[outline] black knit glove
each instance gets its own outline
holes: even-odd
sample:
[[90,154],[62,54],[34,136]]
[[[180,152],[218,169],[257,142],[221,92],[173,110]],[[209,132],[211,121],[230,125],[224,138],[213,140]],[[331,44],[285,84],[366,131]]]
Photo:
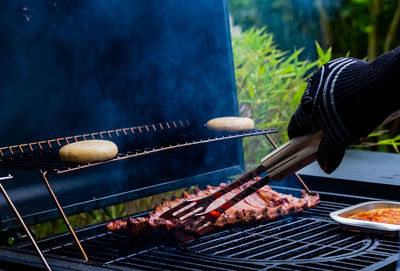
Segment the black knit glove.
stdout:
[[338,167],[342,160],[347,147],[365,137],[370,133],[389,115],[400,108],[400,46],[394,50],[381,56],[369,63],[359,59],[351,58],[340,58],[329,62],[320,68],[310,79],[299,106],[297,110],[292,117],[288,127],[288,134],[291,139],[317,130],[323,130],[323,136],[319,148],[317,158],[321,168],[327,173],[331,173]]

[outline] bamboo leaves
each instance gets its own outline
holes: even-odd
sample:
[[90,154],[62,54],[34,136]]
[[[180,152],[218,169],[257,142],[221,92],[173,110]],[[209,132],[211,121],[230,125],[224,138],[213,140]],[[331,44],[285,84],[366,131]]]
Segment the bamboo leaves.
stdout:
[[[240,105],[240,111],[241,115],[251,117],[255,122],[257,128],[278,128],[280,132],[278,133],[277,138],[278,143],[280,144],[287,140],[286,128],[290,117],[296,109],[307,84],[306,80],[318,66],[329,61],[331,57],[331,48],[325,53],[317,43],[317,48],[320,58],[318,61],[301,60],[300,57],[303,49],[295,49],[291,52],[284,52],[278,49],[273,40],[273,36],[267,32],[265,28],[258,29],[252,28],[232,38],[233,49],[238,96]],[[267,152],[271,150],[268,142],[263,138],[244,139],[245,159],[249,166],[256,164]]]

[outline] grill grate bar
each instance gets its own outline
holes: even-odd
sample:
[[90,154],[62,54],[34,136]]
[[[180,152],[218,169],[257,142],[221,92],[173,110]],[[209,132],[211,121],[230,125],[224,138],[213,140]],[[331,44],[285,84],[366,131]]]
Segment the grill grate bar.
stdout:
[[[29,153],[25,152],[19,153],[12,153],[0,156],[0,167],[7,168],[30,170],[40,170],[52,172],[59,174],[63,174],[82,169],[117,161],[139,157],[150,154],[186,147],[225,140],[252,136],[263,135],[276,132],[275,129],[262,130],[254,129],[249,131],[229,133],[224,132],[216,133],[212,136],[205,134],[198,134],[178,139],[179,142],[171,142],[169,143],[164,140],[165,136],[158,136],[158,145],[151,146],[150,148],[133,151],[129,149],[126,145],[120,146],[122,150],[115,158],[105,161],[100,161],[91,163],[83,164],[70,163],[61,161],[58,155],[58,151],[61,146],[52,146],[38,150],[33,150]],[[147,134],[151,134],[151,130],[147,129]],[[78,141],[75,137],[75,141]],[[87,140],[82,138],[82,140]]]
[[144,255],[146,258],[151,260],[155,262],[167,262],[169,266],[170,265],[174,265],[182,269],[193,270],[208,270],[225,271],[228,269],[224,268],[220,268],[216,266],[212,266],[208,265],[193,263],[195,262],[181,261],[177,260],[172,257],[171,256],[168,260],[164,260],[161,258],[156,257],[152,255]]
[[397,248],[399,243],[399,240],[394,241],[382,239],[380,242],[385,245],[395,247],[393,248]]
[[[379,256],[375,258],[378,259],[380,259],[381,260],[386,258],[391,255],[393,255],[393,253],[381,252],[376,250],[376,247],[373,252],[374,254],[372,255],[377,256]],[[368,257],[372,256],[370,255],[372,254],[368,254]]]
[[119,243],[120,245],[125,244],[126,246],[126,248],[131,247],[132,247],[132,239],[128,238],[127,238],[126,234],[118,232],[108,231],[106,234],[101,237],[105,242],[114,244],[115,243]]
[[132,257],[138,254],[136,253],[135,253],[121,257],[115,258],[111,260],[104,262],[103,265],[108,265],[116,263],[120,264],[127,259]]
[[375,261],[364,260],[360,260],[355,258],[348,258],[340,260],[342,261],[353,264],[362,265],[368,266],[369,265],[376,263]]
[[[376,253],[376,254],[365,253],[361,255],[356,257],[358,259],[363,259],[363,260],[365,259],[372,262],[377,262],[382,260],[386,258],[387,256],[388,255],[383,255]],[[375,253],[375,251],[373,252]]]
[[[125,267],[129,267],[134,269],[135,270],[142,270],[157,271],[162,271],[167,270],[166,268],[149,265],[149,263],[148,262],[136,260],[134,261],[131,259],[127,258],[126,257],[124,262],[118,262],[118,266],[116,265],[111,266],[114,268],[120,266]],[[123,268],[119,270],[126,270],[126,268]],[[170,270],[172,269],[167,269]]]
[[[276,227],[270,228],[270,225],[268,224],[263,225],[257,228],[251,228],[247,230],[243,231],[244,232],[251,234],[259,235],[260,234],[265,234],[269,233],[273,231],[279,232],[271,236],[274,236],[281,233],[284,233],[292,231],[294,229],[291,227],[297,227],[296,224],[302,224],[306,222],[306,218],[299,218],[301,219],[295,221],[289,222],[288,219],[279,220],[283,226],[281,227],[286,228],[290,228],[287,230],[281,231],[281,228]],[[261,230],[262,232],[259,231]]]
[[[237,239],[237,235],[235,239],[230,238],[225,241],[221,242],[221,240],[216,240],[213,242],[217,244],[212,246],[208,243],[206,248],[201,250],[197,250],[197,252],[202,253],[218,249],[224,246],[228,246],[232,247],[232,239],[233,239],[235,243]],[[259,233],[251,233],[250,236],[243,237],[246,239],[247,238],[253,238],[254,236],[258,237],[260,237],[258,236],[265,232]],[[260,226],[259,228],[246,230],[237,234],[243,235],[245,233],[249,234],[249,232],[255,230],[260,230]],[[268,230],[271,231],[280,231],[280,227],[273,227],[275,228]],[[282,226],[285,227],[289,227],[294,223],[289,223]],[[295,223],[295,224],[299,224],[302,222],[300,221],[296,222]],[[280,224],[284,224],[284,221],[280,221]],[[261,227],[261,229],[263,228],[265,227]],[[288,229],[291,230],[293,229]]]
[[108,246],[109,244],[109,242],[100,241],[96,240],[88,240],[90,241],[85,241],[84,244],[85,247],[98,249],[101,251],[106,251],[104,252],[111,251],[117,252],[120,254],[125,254],[129,248],[126,244],[120,243],[113,244],[113,246],[112,247]]
[[[219,247],[225,243],[220,243],[224,241],[223,240],[228,238],[236,240],[238,236],[242,236],[246,234],[249,230],[254,230],[254,228],[248,230],[244,230],[239,232],[229,234],[229,236],[223,235],[219,237],[217,237],[218,233],[211,235],[206,238],[203,237],[196,242],[192,241],[188,242],[189,245],[186,245],[185,244],[185,248],[196,249],[203,247],[211,248],[212,244],[217,244],[215,248]],[[278,225],[284,224],[283,220],[278,220],[276,221],[272,221],[269,225],[273,227],[276,226],[280,226]],[[264,227],[266,226],[262,225],[256,228]],[[198,250],[199,252],[203,252],[204,251]],[[190,244],[194,243],[194,245],[190,245]]]
[[[289,253],[287,252],[292,250],[286,250],[287,247],[292,247],[294,244],[295,248],[296,242],[292,241],[284,240],[289,243],[287,243],[274,248],[275,249],[268,249],[267,251],[263,250],[257,253],[251,255],[251,256],[245,258],[252,259],[263,258],[263,259],[267,258],[268,260],[272,260],[283,254]],[[272,257],[268,255],[274,255],[274,256]],[[274,253],[279,253],[275,255],[274,254]]]
[[[331,245],[327,246],[320,246],[312,250],[307,251],[290,258],[291,259],[305,258],[304,256],[317,253],[319,257],[323,258],[325,256],[336,253],[337,251],[352,252],[352,250],[351,249],[347,249],[347,247],[355,245],[352,243],[349,244],[343,247],[335,247]],[[328,248],[334,249],[333,251],[329,251],[326,253],[320,253],[323,251],[327,249]],[[360,241],[358,242],[362,242],[364,241]],[[309,258],[311,257],[306,257]]]
[[[307,228],[312,227],[316,224],[317,225],[321,223],[319,221],[311,220],[311,222],[306,222],[308,221],[304,222],[307,223],[300,226],[294,228],[290,228],[287,230],[280,232],[279,230],[277,233],[270,235],[267,236],[276,238],[285,239],[292,241],[296,239],[291,240],[293,239],[291,238],[286,238],[287,235],[289,237],[298,236],[300,233],[297,233],[293,235],[292,233],[300,231],[302,233],[306,233],[310,231],[310,229],[307,230]],[[269,231],[262,231],[264,232],[262,232],[258,233],[264,235]],[[320,226],[316,227],[318,228],[322,227]]]
[[[89,248],[85,246],[84,247],[84,248],[91,261],[95,261],[99,263],[103,263],[107,261],[111,258],[113,258],[117,257],[116,254],[108,253],[98,253],[98,251],[94,248]],[[79,258],[81,254],[80,255],[80,251],[74,246],[69,247],[64,249],[54,250],[49,253],[49,255],[70,256],[70,257]]]
[[[271,257],[268,257],[269,260],[273,260],[278,259],[283,256],[286,258],[287,256],[289,260],[290,259],[294,259],[298,258],[295,256],[299,255],[303,255],[308,254],[309,251],[314,251],[319,249],[324,250],[328,250],[332,248],[326,247],[320,247],[310,244],[302,244],[301,246],[297,246],[296,247],[297,243],[293,243],[295,246],[289,250],[283,250],[285,251],[280,250],[278,251],[282,251],[282,252]],[[292,254],[297,255],[291,257]],[[305,251],[304,253],[300,253],[303,251]]]
[[324,242],[325,242],[330,239],[334,238],[339,234],[338,229],[337,227],[333,227],[331,228],[326,230],[322,232],[320,232],[306,238],[303,238],[302,241],[307,242],[314,242],[317,244]]
[[325,202],[321,202],[323,203],[318,206],[331,206],[336,209],[336,208],[340,207],[338,208],[342,208],[350,205],[347,203],[336,202],[328,201],[323,201]]
[[[119,137],[122,135],[128,136],[129,135],[134,135],[136,129],[140,134],[147,130],[148,133],[158,131],[154,124],[140,126],[112,130],[83,134],[61,138],[46,140],[11,146],[4,147],[0,147],[0,155],[3,157],[12,156],[16,154],[35,152],[37,150],[46,150],[55,148],[56,149],[64,145],[69,144],[72,142],[76,142],[91,139],[104,139],[104,137],[113,138],[113,133],[115,137]],[[190,122],[188,120],[184,121],[177,121],[180,125],[180,127],[174,124],[175,128],[184,128],[190,126]],[[167,121],[165,123],[169,129],[171,128]],[[162,127],[162,123],[159,122],[160,128]],[[124,131],[124,133],[120,133],[117,131]],[[153,131],[148,128],[153,127]],[[128,133],[125,131],[131,131]]]
[[352,266],[346,266],[345,264],[341,264],[334,262],[326,262],[322,263],[320,262],[315,264],[311,263],[306,265],[304,264],[299,264],[299,266],[308,267],[306,268],[313,267],[318,268],[318,270],[323,270],[342,271],[357,271],[361,269],[350,267]]
[[322,203],[316,206],[316,207],[305,211],[304,213],[308,214],[315,217],[322,217],[324,218],[329,217],[329,213],[349,206],[348,204],[337,203],[331,202],[322,202]]
[[167,259],[161,259],[147,255],[142,254],[138,254],[136,258],[134,259],[133,260],[130,256],[129,258],[131,261],[135,261],[144,262],[151,266],[160,267],[160,268],[164,268],[164,270],[183,270],[194,271],[198,270],[198,269],[185,266],[186,267],[182,266],[182,263]]
[[[314,235],[314,232],[317,230],[323,230],[326,228],[332,227],[332,225],[321,224],[321,225],[314,227],[312,226],[315,224],[319,224],[319,222],[315,222],[304,226],[305,227],[313,227],[309,229],[304,231],[298,232],[300,233],[290,235],[290,239],[292,239],[296,240],[296,239],[299,235],[301,238],[301,240],[303,240],[303,236],[307,235],[305,234],[310,234]],[[283,233],[281,234],[273,235],[279,238],[280,237],[282,237],[279,235],[284,235]],[[301,231],[301,228],[300,229]]]
[[329,245],[324,244],[325,246],[329,246],[335,248],[343,248],[339,245],[342,243],[348,243],[347,247],[348,246],[351,246],[359,242],[364,240],[357,241],[352,239],[360,239],[360,237],[358,236],[350,236],[348,237],[343,239],[341,238],[340,237],[337,241],[329,243]]
[[[76,246],[72,246],[67,250],[53,250],[51,253],[51,254],[63,256],[70,256],[76,258],[81,258],[81,254],[82,255],[79,250],[74,247]],[[93,260],[93,258],[90,259]]]
[[[332,231],[334,231],[333,232],[329,234],[324,238],[318,239],[320,240],[315,240],[314,242],[320,245],[330,244],[336,240],[342,240],[344,236],[343,235],[343,234],[338,226],[337,226],[333,228],[328,232]],[[311,236],[309,239],[305,240],[306,241],[310,241],[312,240]]]
[[347,259],[342,259],[344,260],[339,260],[338,263],[341,263],[339,264],[344,265],[350,268],[354,268],[356,270],[361,270],[361,269],[366,267],[368,264],[364,262],[364,263],[361,264],[357,263],[353,263],[345,261]]
[[[115,238],[114,236],[110,236],[111,233],[112,235],[112,232],[109,232],[109,234],[101,237],[101,241],[107,244],[116,242],[115,243],[124,248],[131,247],[132,243],[132,240],[126,238],[126,236],[118,236],[121,238]],[[96,238],[95,241],[98,241]]]
[[[305,210],[307,211],[305,212],[310,212],[314,211],[321,212],[331,212],[332,210],[336,210],[337,208],[336,206],[336,208],[329,206],[325,206],[321,204],[319,205],[318,205],[312,209]],[[340,210],[340,207],[339,208]]]
[[359,244],[362,246],[365,243],[364,240],[360,240],[360,241],[353,243],[348,244],[348,245],[343,247],[343,248],[340,247],[335,249],[334,251],[319,255],[319,257],[323,258],[326,257],[336,254],[340,254],[337,252],[342,252],[346,250],[352,251],[356,249],[352,249],[351,247],[354,247]]
[[[172,255],[173,254],[165,255],[164,253],[164,256],[168,256],[168,263],[176,264],[178,266],[182,267],[197,268],[194,270],[217,270],[223,271],[232,270],[226,265],[224,265],[216,263],[211,264],[206,264],[202,262],[193,261],[193,258],[189,259],[180,258],[176,257],[176,254]],[[160,256],[157,251],[154,255],[147,255],[146,253],[146,257],[153,259],[154,261],[158,261],[161,259],[165,259],[162,257],[158,257]],[[239,270],[244,270],[242,266]],[[256,269],[252,269],[250,270],[254,270]]]
[[[283,256],[286,258],[294,260],[300,258],[304,259],[305,258],[312,258],[310,257],[303,257],[306,255],[314,253],[315,255],[315,252],[319,251],[322,253],[316,253],[319,258],[323,258],[323,251],[327,250],[326,254],[328,254],[332,253],[337,250],[339,250],[345,254],[352,253],[353,251],[354,250],[338,247],[337,247],[330,245],[325,245],[321,246],[316,244],[303,242],[296,242],[296,245],[298,244],[302,244],[302,246],[296,246],[295,246],[293,250],[288,250],[281,253],[268,258],[269,260],[273,260]],[[304,248],[309,248],[312,250],[308,250],[302,253],[298,254],[300,251],[304,251]],[[290,257],[290,255],[296,253],[294,257]]]
[[[273,251],[278,250],[276,251],[281,251],[281,249],[280,249],[282,246],[276,247],[278,248],[271,249],[270,245],[276,243],[283,242],[281,241],[290,242],[283,246],[285,247],[292,245],[299,244],[300,244],[304,245],[301,247],[309,245],[309,243],[296,240],[294,240],[291,238],[281,238],[273,236],[269,236],[269,238],[277,238],[277,240],[271,243],[267,243],[257,247],[258,248],[251,248],[245,251],[241,251],[241,252],[236,254],[239,254],[234,256],[238,256],[244,253],[251,253],[251,256],[245,258],[256,258],[262,255],[265,256],[266,251],[262,250],[262,251],[255,254],[251,252],[255,250],[259,250],[265,247],[269,247],[268,252],[268,254],[272,254],[273,256]],[[277,256],[281,256],[281,254],[278,254],[273,257],[268,259],[273,259],[277,257]],[[283,253],[288,253],[292,250],[287,251],[286,249]],[[294,246],[295,250],[296,249],[300,247]],[[321,227],[317,227],[319,228],[315,228],[316,230]],[[302,235],[302,232],[298,233]]]
[[310,265],[312,264],[305,266],[303,266],[295,264],[296,265],[282,264],[284,265],[279,265],[279,268],[286,268],[286,270],[307,271],[311,271],[315,270],[317,271],[321,271],[321,268],[317,268]]
[[[203,257],[199,259],[198,255],[189,257],[181,254],[178,255],[176,254],[173,256],[177,257],[195,262],[207,263],[212,266],[220,266],[229,267],[229,270],[259,270],[261,265],[257,265],[249,263],[248,266],[244,267],[241,265],[238,266],[231,263],[225,263],[227,262],[222,263],[215,261],[210,260],[203,258]],[[159,254],[164,257],[168,257],[172,254],[159,251],[156,253]]]
[[293,267],[289,268],[287,268],[280,266],[279,267],[275,266],[273,267],[268,268],[265,270],[272,271],[293,271]]
[[[108,247],[104,246],[95,246],[91,245],[86,242],[82,242],[83,246],[85,250],[90,256],[90,260],[95,260],[99,262],[103,262],[107,261],[111,258],[115,258],[117,254],[112,248],[115,244],[109,245],[108,243]],[[51,249],[48,249],[43,252],[47,252],[50,254],[66,256],[72,256],[80,254],[78,249],[71,243],[67,245],[55,247]],[[118,251],[119,256],[127,252],[122,251]]]
[[95,257],[104,259],[102,261],[102,262],[106,261],[110,258],[115,258],[115,255],[122,255],[122,256],[131,254],[126,251],[109,247],[99,246],[87,244],[85,243],[84,247],[86,252]]
[[391,248],[393,247],[387,248],[384,247],[380,245],[375,249],[378,251],[384,253],[389,253],[387,254],[396,253],[398,251],[398,247],[397,249]]
[[[241,250],[235,253],[229,255],[229,256],[234,257],[240,257],[240,255],[245,255],[254,250],[257,249],[257,250],[264,247],[265,246],[269,248],[270,249],[274,248],[282,242],[281,240],[277,239],[269,243],[265,243],[264,242],[265,240],[272,239],[268,237],[262,237],[264,238],[254,240],[251,242],[245,242],[247,243],[242,246],[245,247],[250,247],[244,250]],[[240,245],[239,247],[233,247],[229,249],[224,250],[220,250],[222,251],[214,254],[215,255],[221,255],[228,251],[233,250],[238,251],[236,250],[240,249]],[[251,246],[253,244],[257,242],[262,243],[264,243],[264,244],[255,248]]]
[[308,210],[307,212],[311,213],[313,212],[318,213],[319,216],[325,216],[329,215],[330,211],[331,213],[332,211],[328,209],[318,209],[316,210]]

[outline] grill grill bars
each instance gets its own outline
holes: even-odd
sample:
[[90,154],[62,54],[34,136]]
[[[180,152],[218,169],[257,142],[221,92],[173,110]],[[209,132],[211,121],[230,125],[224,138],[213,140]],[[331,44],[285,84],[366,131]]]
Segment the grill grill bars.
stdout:
[[[198,132],[189,130],[189,121],[170,122],[112,130],[49,140],[0,148],[0,167],[17,169],[32,170],[40,170],[62,174],[107,163],[128,159],[159,152],[195,145],[237,138],[260,135],[266,135],[277,131],[273,129],[263,130],[253,130],[244,132],[228,133]],[[64,162],[59,159],[58,150],[64,145],[71,143],[90,139],[108,139],[114,141],[118,146],[120,151],[115,158],[105,161],[82,164]],[[146,136],[150,136],[152,141],[146,142],[146,147],[131,144],[132,138],[144,140]],[[169,134],[180,133],[173,143],[163,140]]]
[[0,147],[0,157],[7,157],[7,155],[15,155],[13,154],[32,152],[40,150],[45,150],[48,148],[58,148],[64,145],[83,140],[94,139],[109,139],[113,138],[113,135],[118,137],[122,135],[133,135],[139,133],[162,130],[181,127],[190,126],[190,124],[188,120],[184,121],[176,121],[154,124],[125,128],[111,130],[91,133],[72,136],[60,138],[28,143],[5,147]]
[[[95,236],[80,241],[87,252],[90,259],[103,266],[115,270],[175,270],[180,271],[195,270],[339,270],[355,271],[360,270],[372,270],[397,257],[399,246],[396,240],[364,234],[355,234],[341,231],[337,224],[331,221],[328,216],[329,212],[345,207],[347,205],[331,202],[324,202],[312,210],[255,226],[238,226],[173,247],[167,244],[145,247],[124,235],[118,233],[102,232]],[[48,257],[59,256],[79,257],[79,250],[70,243],[59,246],[48,244],[44,252]]]
[[[51,197],[84,259],[88,260],[86,253],[77,237],[53,191],[47,177],[48,173],[53,172],[57,174],[62,174],[94,166],[141,156],[164,151],[190,146],[224,140],[250,136],[263,135],[276,132],[274,129],[266,130],[253,130],[244,132],[230,133],[214,133],[209,131],[205,132],[206,128],[198,129],[190,128],[190,123],[187,121],[176,121],[119,129],[79,135],[5,147],[0,148],[0,167],[16,169],[35,170],[40,172],[43,181]],[[121,151],[115,158],[105,161],[82,164],[68,163],[61,161],[58,155],[58,151],[63,145],[89,139],[112,139],[118,146]],[[132,144],[132,137],[140,143]]]

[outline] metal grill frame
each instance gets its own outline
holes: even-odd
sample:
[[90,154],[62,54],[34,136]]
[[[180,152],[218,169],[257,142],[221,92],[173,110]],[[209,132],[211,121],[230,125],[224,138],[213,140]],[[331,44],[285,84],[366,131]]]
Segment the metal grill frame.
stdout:
[[[238,132],[234,133],[230,132],[213,137],[197,138],[192,141],[188,140],[171,145],[154,147],[149,150],[137,151],[135,152],[119,153],[116,158],[110,159],[106,161],[102,161],[84,164],[80,164],[66,163],[60,160],[57,154],[57,150],[63,145],[60,141],[65,141],[64,144],[70,144],[69,139],[74,139],[75,142],[87,140],[90,135],[92,139],[96,139],[97,135],[104,139],[103,134],[107,135],[111,140],[113,132],[118,138],[120,136],[119,132],[123,132],[126,137],[128,131],[132,132],[128,135],[136,135],[134,131],[136,127],[140,134],[147,132],[148,136],[152,132],[157,132],[158,129],[165,130],[171,130],[176,129],[175,133],[179,133],[178,128],[186,128],[190,127],[190,123],[187,119],[186,121],[172,121],[170,125],[169,122],[142,126],[118,129],[107,131],[87,134],[49,140],[0,148],[0,167],[15,169],[21,169],[38,170],[47,189],[49,194],[75,243],[78,247],[83,258],[87,262],[88,258],[86,253],[79,240],[55,194],[50,184],[47,176],[49,172],[54,172],[58,175],[75,171],[82,169],[104,164],[142,156],[163,151],[166,151],[200,144],[204,144],[218,141],[260,135],[264,135],[272,142],[268,134],[276,132],[276,129],[260,130],[255,129],[248,131]],[[36,249],[46,266],[47,270],[52,270],[48,266],[39,249]],[[31,238],[33,245],[37,248],[35,240]],[[54,154],[48,160],[47,156],[48,154]],[[51,142],[57,142],[57,146],[53,146]],[[38,146],[40,149],[35,149],[31,146]],[[24,147],[28,148],[24,152]],[[48,145],[41,145],[46,143]]]
[[[193,241],[171,246],[171,243],[161,244],[141,243],[142,247],[137,247],[135,243],[123,234],[106,232],[104,224],[85,229],[77,233],[90,258],[94,261],[84,265],[89,269],[95,266],[110,270],[239,270],[345,270],[349,271],[362,270],[375,270],[386,266],[396,261],[399,256],[398,252],[399,246],[397,240],[376,235],[361,235],[354,233],[344,233],[348,238],[349,246],[356,245],[351,241],[358,238],[360,242],[365,242],[361,252],[354,249],[358,254],[353,255],[347,254],[343,257],[337,256],[323,260],[316,258],[309,260],[304,259],[295,261],[280,259],[275,261],[233,258],[208,255],[194,251],[190,246],[199,246],[212,240],[219,244],[223,243],[217,238],[223,238],[229,234],[246,235],[246,232],[256,231],[261,228],[270,228],[279,232],[279,224],[286,224],[289,220],[296,224],[306,219],[320,222],[331,227],[330,231],[336,231],[341,232],[338,225],[328,218],[330,212],[349,205],[345,203],[323,201],[323,203],[311,210],[281,218],[274,221],[247,226],[235,226],[212,234]],[[78,249],[71,243],[57,244],[60,239],[64,239],[65,235],[40,241],[39,245],[45,248],[44,253],[50,264],[57,258],[62,259],[69,265],[81,263]],[[12,253],[29,253],[29,244],[24,244],[17,247],[12,248]],[[337,242],[346,242],[346,240],[337,240]],[[223,252],[219,250],[219,255]],[[96,255],[91,254],[95,251]],[[340,249],[339,245],[336,249]]]
[[188,120],[180,121],[174,121],[127,128],[116,129],[107,131],[97,132],[35,142],[22,144],[0,148],[0,167],[12,169],[18,169],[48,172],[53,172],[59,175],[87,168],[128,159],[135,158],[160,152],[197,145],[238,138],[261,135],[268,135],[272,133],[276,133],[277,129],[264,129],[266,130],[254,129],[249,131],[227,132],[215,133],[212,137],[208,136],[188,141],[181,142],[171,145],[162,145],[148,149],[136,150],[124,150],[118,153],[116,157],[108,160],[82,164],[61,161],[58,155],[58,151],[61,147],[74,142],[97,139],[119,139],[125,136],[132,138],[138,134],[141,136],[148,136],[155,132],[162,131],[170,132],[175,130],[179,133],[178,129],[189,128],[191,123]]

